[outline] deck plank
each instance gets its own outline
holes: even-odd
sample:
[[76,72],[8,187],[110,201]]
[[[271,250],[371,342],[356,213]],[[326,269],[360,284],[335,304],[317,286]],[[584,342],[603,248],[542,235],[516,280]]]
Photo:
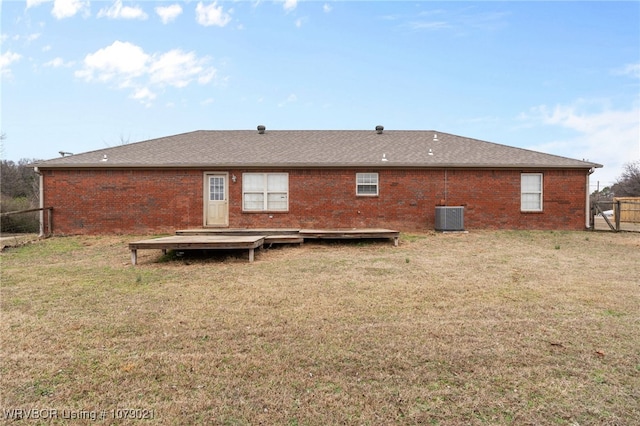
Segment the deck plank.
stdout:
[[177,235],[235,235],[261,235],[265,236],[274,235],[298,235],[300,229],[286,228],[258,228],[254,229],[246,228],[199,228],[197,229],[188,229],[178,230],[174,233]]
[[171,249],[178,248],[191,248],[195,249],[204,248],[214,248],[218,247],[223,248],[255,248],[262,244],[265,237],[264,235],[251,236],[237,235],[178,235],[174,236],[163,237],[136,241],[129,244],[130,248],[136,248],[140,249],[147,248]]

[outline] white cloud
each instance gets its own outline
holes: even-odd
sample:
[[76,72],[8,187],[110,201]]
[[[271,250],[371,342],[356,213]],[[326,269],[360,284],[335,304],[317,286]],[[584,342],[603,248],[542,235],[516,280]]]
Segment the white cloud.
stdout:
[[107,8],[102,8],[98,13],[97,18],[106,17],[110,19],[133,19],[146,20],[148,16],[140,7],[136,7],[124,6],[123,5],[121,0],[115,0],[111,6]]
[[2,34],[0,37],[0,41],[4,42],[8,40],[16,42],[23,41],[27,44],[29,44],[34,41],[41,37],[41,33],[31,33],[33,34],[21,35],[16,34],[11,36],[7,34]]
[[223,11],[223,6],[217,6],[217,2],[214,2],[206,7],[201,1],[196,7],[196,20],[200,25],[207,26],[214,26],[225,27],[231,20],[230,15]]
[[182,7],[178,4],[174,4],[169,6],[164,7],[164,6],[155,7],[155,11],[160,18],[163,23],[166,24],[175,20],[183,11]]
[[452,28],[451,23],[444,21],[415,21],[408,24],[413,30],[434,30],[447,29]]
[[[409,28],[418,31],[439,31],[443,30],[456,31],[459,35],[468,34],[471,30],[492,31],[499,30],[504,27],[510,14],[507,12],[495,12],[477,13],[472,9],[463,8],[458,10],[454,9],[450,10],[436,9],[421,12],[415,17],[410,17],[405,25]],[[396,20],[403,17],[395,16],[386,17],[391,20]]]
[[635,78],[640,78],[640,63],[635,63],[637,64],[629,64],[622,68],[615,71],[614,70],[614,74],[621,75],[628,75]]
[[287,99],[283,101],[278,104],[278,107],[283,107],[288,104],[297,102],[298,99],[296,94],[290,94],[287,98]]
[[147,54],[141,47],[128,42],[115,41],[113,44],[90,54],[85,57],[82,69],[75,72],[75,76],[88,82],[100,82],[109,84],[117,89],[132,89],[131,98],[139,101],[148,106],[156,97],[155,91],[168,87],[183,88],[194,82],[202,85],[210,83],[216,75],[216,69],[209,65],[209,57],[199,57],[193,52],[184,52],[178,48],[162,53]]
[[213,68],[207,68],[202,71],[199,75],[197,80],[199,84],[204,85],[210,83],[216,77],[217,73],[215,69]]
[[193,52],[185,53],[178,49],[174,49],[157,57],[149,67],[150,80],[153,84],[168,85],[179,88],[185,87],[192,81],[199,78],[205,70],[206,58],[198,59]]
[[41,35],[40,33],[32,33],[34,34],[27,35],[25,38],[28,43],[29,43],[38,39]]
[[126,42],[116,41],[111,45],[86,56],[84,60],[84,66],[82,70],[76,72],[76,76],[88,81],[96,80],[106,82],[117,78],[120,82],[120,87],[129,87],[130,80],[145,73],[147,68],[150,57],[139,46]]
[[46,67],[58,68],[63,66],[64,64],[64,62],[62,58],[58,57],[54,58],[54,59],[43,64]]
[[65,63],[63,59],[59,57],[54,58],[54,59],[43,64],[46,67],[56,68],[73,66],[72,62],[69,63]]
[[156,99],[157,95],[151,91],[148,87],[142,87],[134,90],[130,97],[131,98],[139,101],[148,106],[150,106],[152,101]]
[[74,16],[79,12],[83,10],[88,10],[89,4],[89,0],[54,0],[54,6],[52,11],[52,15],[57,19],[62,19]]
[[89,8],[90,0],[26,0],[26,9],[28,9],[39,6],[45,3],[53,3],[52,15],[57,19],[62,19],[71,17],[84,10],[85,13],[89,14]]
[[11,77],[12,75],[11,71],[9,67],[12,63],[19,61],[22,57],[21,55],[10,51],[6,51],[0,55],[0,74],[4,77]]
[[323,6],[323,11],[326,13],[328,13],[332,11],[332,6],[327,3],[326,2]]
[[604,169],[597,169],[595,177],[610,184],[619,175],[623,165],[628,162],[640,159],[640,106],[634,105],[627,109],[612,109],[608,107],[606,102],[579,100],[570,105],[558,105],[551,107],[544,105],[533,108],[528,114],[523,114],[521,118],[531,123],[540,125],[555,126],[574,131],[576,136],[550,142],[533,147],[533,149],[560,154],[573,158],[584,159],[604,165]]
[[297,6],[298,0],[284,0],[283,8],[287,11],[291,11],[294,10]]
[[26,8],[28,9],[32,7],[35,7],[43,3],[53,1],[51,0],[27,0],[26,3]]

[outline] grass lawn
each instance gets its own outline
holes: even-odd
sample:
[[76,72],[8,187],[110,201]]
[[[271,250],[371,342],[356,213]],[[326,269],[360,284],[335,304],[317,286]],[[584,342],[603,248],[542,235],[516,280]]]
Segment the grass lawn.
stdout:
[[[125,416],[153,416],[153,421],[137,421],[130,424],[387,425],[391,424],[478,425],[637,425],[640,418],[640,233],[499,231],[462,234],[402,234],[399,248],[388,242],[315,242],[256,251],[256,262],[249,264],[246,251],[161,256],[160,250],[139,251],[139,266],[132,267],[127,244],[141,236],[91,237],[55,237],[1,253],[0,388],[3,419],[11,409],[57,409],[53,424],[120,424]],[[84,412],[105,415],[105,422],[67,418]]]

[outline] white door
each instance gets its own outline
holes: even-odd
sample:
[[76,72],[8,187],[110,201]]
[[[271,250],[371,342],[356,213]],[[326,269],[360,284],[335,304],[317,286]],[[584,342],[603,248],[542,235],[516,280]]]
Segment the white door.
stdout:
[[207,174],[205,180],[205,226],[228,226],[228,208],[227,185],[227,174]]

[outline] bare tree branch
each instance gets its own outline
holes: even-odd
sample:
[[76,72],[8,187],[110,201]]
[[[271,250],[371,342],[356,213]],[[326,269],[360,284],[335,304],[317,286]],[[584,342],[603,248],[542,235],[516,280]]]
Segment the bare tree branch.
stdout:
[[622,196],[631,197],[640,196],[640,161],[636,161],[625,164],[622,175],[617,179],[616,183],[612,187],[616,197]]

